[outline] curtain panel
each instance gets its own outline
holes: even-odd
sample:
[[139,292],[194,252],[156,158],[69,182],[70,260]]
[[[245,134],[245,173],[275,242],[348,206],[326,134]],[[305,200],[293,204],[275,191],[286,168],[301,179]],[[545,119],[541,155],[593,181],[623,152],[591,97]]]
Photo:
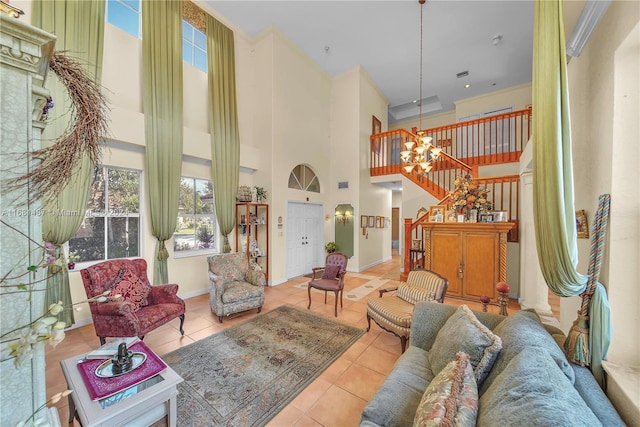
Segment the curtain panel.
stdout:
[[[32,6],[32,24],[56,35],[57,39],[55,47],[57,51],[67,51],[68,55],[81,63],[98,84],[101,80],[103,53],[105,10],[104,0],[82,1],[51,1],[35,0]],[[63,250],[61,246],[74,236],[82,223],[94,175],[95,166],[86,155],[76,168],[68,184],[43,210],[43,239],[56,245],[56,251],[65,262]],[[70,98],[65,89],[54,73],[48,72],[46,86],[49,90],[55,105],[50,111],[47,125],[43,132],[42,141],[43,146],[50,146],[62,135],[69,125],[70,119]],[[54,265],[49,266],[45,302],[45,311],[53,303],[64,302],[65,310],[57,316],[70,327],[74,322],[67,266],[64,261],[62,268]],[[67,215],[62,212],[76,212],[76,215]]]
[[175,1],[146,1],[142,8],[142,42],[146,157],[145,155],[146,177],[152,235],[157,238],[153,279],[154,284],[168,283],[167,250],[164,242],[172,237],[176,227],[177,220],[183,148],[183,75],[182,52],[182,3]]
[[571,139],[564,28],[561,0],[535,1],[534,18],[533,74],[532,86],[533,94],[533,124],[532,128],[533,164],[534,221],[538,255],[541,270],[548,286],[557,295],[564,297],[578,295],[586,289],[587,277],[577,272],[577,234],[575,220]]
[[231,248],[227,237],[233,230],[235,223],[235,204],[239,178],[239,169],[240,147],[237,112],[234,39],[233,32],[213,17],[207,14],[206,22],[208,65],[209,101],[209,118],[211,139],[212,169],[216,215],[223,239],[223,252],[230,252]]

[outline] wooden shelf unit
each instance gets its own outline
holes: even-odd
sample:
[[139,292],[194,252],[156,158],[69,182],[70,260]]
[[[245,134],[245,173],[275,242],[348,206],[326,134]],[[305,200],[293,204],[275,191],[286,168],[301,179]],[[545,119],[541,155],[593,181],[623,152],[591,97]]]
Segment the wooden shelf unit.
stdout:
[[425,249],[425,268],[437,272],[449,280],[447,295],[477,301],[483,295],[489,296],[496,303],[498,295],[495,286],[499,281],[506,281],[506,268],[507,234],[514,224],[509,222],[483,223],[434,223],[424,222],[423,227],[423,233]]
[[[269,205],[264,203],[240,202],[236,205],[235,248],[236,252],[245,251],[249,259],[259,264],[265,274],[266,279],[268,280],[269,259]],[[257,246],[260,251],[260,255],[258,255],[251,249],[251,240],[257,241]],[[243,241],[246,242],[243,248]]]

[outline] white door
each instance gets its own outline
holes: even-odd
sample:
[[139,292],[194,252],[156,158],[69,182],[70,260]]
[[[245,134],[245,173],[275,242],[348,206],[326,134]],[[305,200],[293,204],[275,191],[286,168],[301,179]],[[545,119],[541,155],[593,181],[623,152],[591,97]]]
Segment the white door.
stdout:
[[313,267],[322,266],[324,263],[323,254],[323,209],[322,205],[309,204],[293,202],[289,202],[287,206],[287,235],[286,241],[287,243],[286,274],[287,278],[291,278],[310,273]]

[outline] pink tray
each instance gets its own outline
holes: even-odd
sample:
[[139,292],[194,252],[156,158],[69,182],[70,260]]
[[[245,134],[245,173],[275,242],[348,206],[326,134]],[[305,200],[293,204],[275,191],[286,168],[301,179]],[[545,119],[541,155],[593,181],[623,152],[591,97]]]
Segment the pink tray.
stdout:
[[92,400],[98,400],[108,397],[144,381],[150,378],[166,369],[167,365],[141,341],[132,345],[129,349],[133,352],[138,352],[143,353],[147,356],[145,361],[137,368],[125,374],[110,378],[102,378],[95,375],[96,368],[104,362],[104,359],[88,360],[77,364],[78,369],[85,383],[89,395]]

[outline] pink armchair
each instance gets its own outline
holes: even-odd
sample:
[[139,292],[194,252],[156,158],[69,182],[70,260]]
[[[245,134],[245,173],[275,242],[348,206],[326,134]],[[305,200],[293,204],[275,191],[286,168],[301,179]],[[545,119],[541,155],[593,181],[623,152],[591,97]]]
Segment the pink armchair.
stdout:
[[[148,332],[178,317],[180,318],[180,333],[184,335],[183,327],[185,315],[185,302],[177,296],[178,284],[168,284],[151,286],[147,276],[147,262],[143,259],[115,259],[99,263],[80,271],[87,296],[91,298],[111,289],[114,294],[119,293],[123,295],[122,299],[100,303],[89,303],[95,329],[102,345],[106,342],[106,337],[126,337],[137,336],[143,339]],[[124,274],[130,283],[134,283],[138,286],[129,286],[123,293],[118,286],[122,286],[122,279]]]

